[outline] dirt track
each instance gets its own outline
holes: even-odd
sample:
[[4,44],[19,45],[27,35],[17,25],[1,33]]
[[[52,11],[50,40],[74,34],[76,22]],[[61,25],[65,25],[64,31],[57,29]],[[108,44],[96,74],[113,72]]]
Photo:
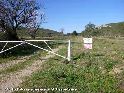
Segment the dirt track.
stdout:
[[[40,61],[42,60],[37,60],[35,61],[34,61],[32,65],[15,73],[10,74],[5,77],[2,78],[2,81],[0,81],[0,93],[11,93],[12,92],[11,89],[14,88],[18,87],[24,80],[23,79],[24,77],[29,76],[33,73],[37,71],[42,68],[42,64],[45,60]],[[53,54],[50,54],[46,55],[47,56],[43,59],[48,59],[52,57],[54,57],[54,55]],[[59,50],[58,49],[54,49],[55,52]]]

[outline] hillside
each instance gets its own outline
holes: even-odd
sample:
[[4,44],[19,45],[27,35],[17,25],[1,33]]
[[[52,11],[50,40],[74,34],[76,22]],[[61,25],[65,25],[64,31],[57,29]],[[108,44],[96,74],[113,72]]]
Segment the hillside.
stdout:
[[[62,34],[63,33],[59,32],[53,30],[41,28],[39,28],[36,34],[37,39],[38,38],[51,37],[62,36]],[[18,36],[21,38],[31,38],[31,37],[28,32],[25,28],[19,28],[17,31]],[[0,32],[0,40],[5,40],[5,32]]]
[[[37,32],[36,37],[42,37],[40,38],[45,37],[50,37],[60,35],[62,33],[49,29],[39,28]],[[22,37],[30,37],[30,36],[26,30],[27,29],[20,29],[17,31],[19,36]]]
[[97,26],[94,30],[90,31],[86,32],[88,31],[83,31],[82,34],[84,36],[115,36],[113,37],[117,36],[116,37],[120,36],[123,37],[124,35],[124,22],[119,22],[117,23],[111,23],[99,26]]
[[37,35],[37,36],[41,37],[39,36],[47,37],[58,36],[63,35],[61,34],[63,33],[52,30],[48,29],[40,28]]

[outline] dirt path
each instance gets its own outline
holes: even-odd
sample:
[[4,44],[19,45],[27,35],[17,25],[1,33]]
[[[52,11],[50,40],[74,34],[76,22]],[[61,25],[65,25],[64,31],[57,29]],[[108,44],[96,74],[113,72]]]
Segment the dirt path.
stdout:
[[26,57],[22,57],[12,61],[5,63],[0,64],[0,70],[3,70],[9,67],[14,65],[25,61],[29,59],[31,56],[24,56]]
[[[15,73],[8,75],[10,76],[4,77],[3,77],[2,81],[0,83],[0,93],[11,93],[12,91],[8,89],[16,88],[17,87],[23,82],[23,78],[27,76],[29,76],[34,72],[35,72],[40,69],[41,69],[41,66],[42,64],[45,60],[40,61],[42,60],[36,60],[32,65],[26,68]],[[48,59],[55,56],[53,54],[49,54],[47,55],[46,55],[45,59]],[[57,50],[59,49],[54,49],[55,52],[59,51]]]

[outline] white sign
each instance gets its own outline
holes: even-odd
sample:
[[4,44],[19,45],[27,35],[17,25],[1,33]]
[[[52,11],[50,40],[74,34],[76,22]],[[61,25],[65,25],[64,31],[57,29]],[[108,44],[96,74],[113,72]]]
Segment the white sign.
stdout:
[[84,42],[84,44],[92,44],[92,38],[83,38]]

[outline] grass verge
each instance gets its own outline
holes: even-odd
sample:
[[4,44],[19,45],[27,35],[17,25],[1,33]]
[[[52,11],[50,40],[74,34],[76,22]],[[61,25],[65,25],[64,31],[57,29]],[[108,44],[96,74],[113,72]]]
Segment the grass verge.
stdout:
[[[49,93],[95,93],[124,93],[123,86],[123,76],[124,76],[123,72],[120,74],[114,75],[109,73],[113,68],[116,65],[121,64],[121,61],[123,61],[123,56],[122,58],[123,52],[122,53],[123,47],[123,45],[119,46],[117,40],[111,48],[110,45],[111,44],[112,44],[114,40],[102,39],[104,40],[95,39],[94,42],[93,50],[81,50],[82,46],[82,44],[78,45],[74,43],[72,51],[73,55],[73,59],[72,63],[64,64],[67,62],[62,62],[62,59],[58,57],[55,58],[57,59],[51,58],[46,62],[43,65],[42,69],[36,73],[34,73],[30,76],[32,77],[26,77],[25,81],[19,86],[19,88],[28,89],[30,89],[28,93],[39,91],[39,93],[44,92],[44,90],[37,90],[40,89],[50,89],[48,92]],[[27,91],[22,90],[20,91],[16,91],[13,93],[27,93],[27,92]],[[64,48],[58,52],[62,54],[64,53],[62,52],[66,52]],[[76,91],[70,91],[69,89],[76,89]],[[57,88],[58,90],[54,89],[56,90],[52,90],[53,88]],[[66,91],[64,90],[59,90],[60,89],[67,89]],[[119,60],[117,59],[118,57],[122,59]],[[77,42],[78,41],[77,39],[79,38],[76,38]],[[119,54],[120,52],[121,54],[121,55]]]

